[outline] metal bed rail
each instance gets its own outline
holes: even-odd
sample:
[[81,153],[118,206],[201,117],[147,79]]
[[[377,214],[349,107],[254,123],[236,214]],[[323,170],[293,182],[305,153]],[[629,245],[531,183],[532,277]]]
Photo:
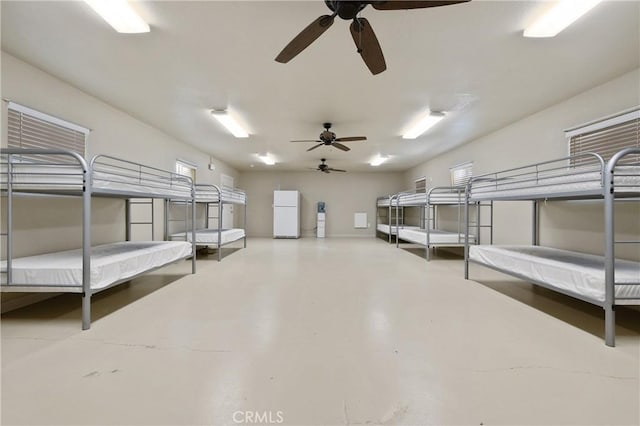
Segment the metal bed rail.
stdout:
[[[529,200],[545,198],[566,197],[573,195],[580,195],[581,190],[564,190],[563,186],[569,183],[591,184],[592,192],[602,191],[604,185],[605,161],[600,155],[593,153],[583,153],[575,155],[527,165],[501,171],[474,176],[470,179],[467,186],[470,201],[508,199],[525,199]],[[550,191],[550,187],[560,187],[559,191]],[[580,165],[573,165],[574,161],[580,159]]]
[[211,184],[195,184],[196,196],[196,202],[201,203],[207,203],[216,204],[220,202],[230,204],[246,204],[247,199],[245,191],[237,188],[226,188]]
[[107,155],[100,154],[93,157],[90,163],[93,180],[93,193],[102,193],[125,194],[130,197],[136,196],[154,198],[168,198],[190,200],[193,196],[193,183],[190,177],[181,175],[176,173]]

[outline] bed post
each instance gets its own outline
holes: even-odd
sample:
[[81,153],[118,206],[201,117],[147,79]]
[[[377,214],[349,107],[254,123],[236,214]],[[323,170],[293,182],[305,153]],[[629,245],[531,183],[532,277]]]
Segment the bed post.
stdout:
[[605,312],[605,344],[612,347],[615,346],[615,284],[614,265],[615,259],[614,244],[614,168],[620,156],[617,153],[606,165],[604,180],[604,210],[605,252],[605,302],[604,306]]
[[[471,180],[467,183],[464,196],[464,200],[465,206],[464,205],[465,224],[464,228],[465,232],[464,243],[464,275],[465,279],[469,279],[469,196],[470,190]],[[479,243],[479,235],[476,235],[476,243]]]
[[221,238],[222,226],[223,222],[222,218],[223,212],[223,208],[222,195],[220,191],[219,190],[218,209],[218,238],[217,242],[218,250],[218,260],[220,263],[221,259],[221,247],[222,249]]
[[[426,260],[430,262],[430,246],[429,248],[430,240],[430,214],[431,206],[429,202],[431,191],[426,194],[427,200],[426,198],[426,203],[423,207],[424,211],[424,218],[426,222],[425,224],[426,242],[425,248]],[[434,212],[434,229],[435,227],[435,210]]]
[[7,222],[6,239],[7,237],[6,246],[6,266],[7,270],[6,273],[7,285],[12,285],[12,237],[13,215],[13,181],[12,158],[12,154],[7,154]]
[[91,289],[91,223],[91,191],[92,187],[91,176],[91,169],[82,158],[78,156],[83,169],[83,207],[82,230],[82,285],[83,289],[82,298],[82,329],[85,330],[89,329],[91,324],[91,298],[92,294]]
[[125,240],[130,242],[131,238],[131,202],[129,198],[128,198],[126,199],[125,200],[125,224],[126,222],[125,231]]
[[539,246],[539,205],[538,200],[533,200],[532,205],[532,246]]
[[195,186],[192,186],[192,194],[191,205],[192,209],[191,220],[192,229],[191,227],[192,247],[192,274],[196,274],[196,251],[197,247],[196,236],[196,205]]
[[246,228],[247,209],[247,205],[246,194],[245,192],[245,199],[243,211],[243,220],[244,240],[244,248],[246,248],[247,233]]
[[[399,195],[396,199],[396,204],[395,209],[396,215],[395,219],[396,225],[396,246],[398,249],[399,245],[399,208],[400,210],[399,200],[400,196]],[[390,233],[391,235],[392,228],[390,225]]]
[[164,224],[163,229],[163,240],[165,241],[170,241],[168,229],[169,225],[168,223],[169,221],[168,213],[169,209],[169,199],[165,199],[163,205]]
[[389,197],[388,217],[389,230],[388,239],[389,245],[392,241],[392,236],[391,231],[392,225],[391,220],[392,222],[392,211],[393,195]]

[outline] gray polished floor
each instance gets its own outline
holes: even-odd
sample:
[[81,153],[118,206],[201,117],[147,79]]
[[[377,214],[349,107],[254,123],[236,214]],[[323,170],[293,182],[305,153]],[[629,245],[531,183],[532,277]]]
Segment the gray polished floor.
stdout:
[[406,424],[636,424],[640,423],[640,311],[619,309],[616,348],[607,348],[602,341],[603,323],[602,310],[474,265],[471,282],[463,280],[461,257],[440,253],[429,264],[421,257],[422,251],[400,250],[379,239],[312,239],[296,240],[249,239],[247,249],[235,251],[218,263],[213,255],[199,259],[197,275],[189,275],[189,263],[171,266],[99,295],[93,302],[93,325],[90,331],[80,332],[80,297],[68,294],[2,316],[2,424],[289,424],[293,425]]

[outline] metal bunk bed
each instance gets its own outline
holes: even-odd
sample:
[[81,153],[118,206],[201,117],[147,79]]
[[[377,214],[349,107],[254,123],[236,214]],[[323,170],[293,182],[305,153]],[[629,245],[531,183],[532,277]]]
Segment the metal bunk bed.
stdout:
[[[616,153],[607,163],[598,154],[586,153],[489,174],[474,177],[468,182],[467,195],[469,202],[488,202],[493,211],[493,201],[508,201],[523,200],[532,202],[532,246],[502,246],[482,245],[470,246],[470,241],[465,241],[465,278],[469,279],[469,262],[476,263],[593,304],[602,307],[605,312],[605,345],[615,347],[615,309],[617,305],[640,305],[640,262],[615,259],[615,249],[618,244],[640,244],[640,239],[618,240],[615,233],[614,212],[616,203],[625,201],[638,202],[640,198],[640,161],[631,157],[640,155],[640,148],[628,148]],[[550,200],[582,200],[587,199],[603,199],[605,247],[604,257],[546,247],[539,246],[539,202]],[[475,219],[476,233],[483,227],[493,228],[493,214],[491,214],[489,224],[481,224],[479,217]],[[465,211],[466,235],[474,225],[470,221],[468,203]]]
[[[378,197],[376,200],[376,232],[387,235],[389,244],[391,243],[393,238],[397,233],[396,221],[392,214],[399,212],[393,208],[399,194],[394,194]],[[381,210],[387,213],[385,215],[381,215]],[[402,214],[402,210],[399,210],[400,214]],[[403,219],[401,224],[404,224]]]
[[[201,247],[216,246],[218,253],[218,261],[221,261],[222,255],[221,247],[243,239],[243,247],[246,248],[246,204],[247,200],[246,193],[239,189],[221,188],[215,185],[207,184],[195,184],[195,202],[198,204],[203,204],[205,208],[205,221],[203,229],[196,229],[193,239],[188,230],[181,232],[170,234],[168,230],[170,213],[167,210],[164,217],[168,219],[165,223],[165,235],[170,235],[169,239],[174,240],[191,241],[195,241],[196,245]],[[241,228],[237,228],[223,229],[222,217],[224,204],[237,205],[243,206],[243,222]],[[216,228],[210,228],[210,222],[212,218],[217,221]],[[217,212],[216,216],[211,217],[211,210]],[[171,200],[164,205],[168,209],[170,202],[175,200]],[[214,209],[210,208],[214,205]]]
[[[398,228],[397,248],[401,240],[425,246],[426,260],[430,261],[430,247],[465,247],[464,220],[465,187],[434,187],[424,192],[407,192],[399,194],[396,208],[409,207],[420,207],[420,227],[408,227]],[[438,210],[441,206],[449,206],[456,209],[456,231],[446,230],[440,225]],[[475,236],[469,236],[471,242],[475,241]]]
[[[192,273],[195,273],[195,244],[159,241],[137,242],[129,241],[131,231],[129,198],[178,198],[194,204],[194,191],[191,179],[174,173],[105,155],[97,155],[89,162],[75,152],[53,149],[11,149],[1,149],[2,194],[6,199],[6,232],[2,234],[6,240],[0,292],[33,292],[82,293],[82,330],[90,329],[91,320],[91,298],[94,294],[176,261],[192,257]],[[17,258],[13,257],[13,208],[16,196],[31,196],[82,197],[82,241],[80,249]],[[104,197],[126,199],[127,241],[91,247],[91,197]]]

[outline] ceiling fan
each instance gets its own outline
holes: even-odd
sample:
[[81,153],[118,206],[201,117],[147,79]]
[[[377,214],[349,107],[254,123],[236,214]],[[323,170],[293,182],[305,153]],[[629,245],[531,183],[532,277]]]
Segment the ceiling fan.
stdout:
[[380,45],[374,32],[367,19],[357,16],[366,6],[371,5],[378,10],[396,10],[425,8],[458,4],[470,1],[471,0],[443,0],[409,1],[398,0],[386,1],[359,1],[325,0],[326,5],[333,13],[329,15],[324,15],[319,17],[299,33],[280,53],[274,60],[281,63],[287,63],[305,49],[332,25],[336,16],[346,20],[352,20],[350,31],[358,52],[373,75],[386,71],[386,63]]
[[326,129],[319,135],[319,140],[296,140],[290,141],[295,143],[300,142],[315,142],[318,144],[306,150],[310,151],[324,145],[330,146],[334,146],[334,147],[344,151],[348,151],[351,149],[340,142],[363,141],[367,139],[365,136],[360,136],[346,137],[336,138],[336,134],[330,130],[332,123],[323,123],[323,127]]
[[324,173],[337,172],[346,172],[346,170],[336,169],[329,167],[330,166],[326,164],[326,159],[322,158],[320,163],[317,168],[311,168],[311,170],[315,170],[320,171]]

